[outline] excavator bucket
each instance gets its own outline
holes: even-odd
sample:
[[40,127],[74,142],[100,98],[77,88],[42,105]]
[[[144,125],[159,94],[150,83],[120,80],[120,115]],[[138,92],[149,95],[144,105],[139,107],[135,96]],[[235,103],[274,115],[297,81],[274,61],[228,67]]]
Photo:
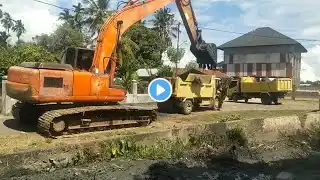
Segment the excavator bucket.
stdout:
[[204,43],[200,45],[195,45],[190,47],[190,51],[194,54],[197,59],[197,63],[202,67],[206,66],[210,69],[216,69],[217,63],[217,48],[215,44],[213,43]]

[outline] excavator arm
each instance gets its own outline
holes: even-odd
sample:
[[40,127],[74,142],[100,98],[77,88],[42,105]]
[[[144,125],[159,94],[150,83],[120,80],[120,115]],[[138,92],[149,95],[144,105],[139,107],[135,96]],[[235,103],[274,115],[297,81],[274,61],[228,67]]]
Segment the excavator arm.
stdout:
[[206,43],[202,38],[201,30],[199,29],[194,11],[193,10],[191,0],[176,0],[176,3],[181,16],[188,35],[189,39],[191,43],[190,49],[192,53],[193,53],[197,60],[197,63],[203,68],[215,69],[216,68],[217,60],[217,48],[215,44],[213,43]]
[[175,1],[185,26],[191,42],[191,50],[197,59],[197,61],[200,65],[207,64],[211,64],[213,68],[215,68],[216,60],[216,49],[214,44],[206,44],[202,38],[201,33],[198,28],[197,24],[190,0],[148,0],[140,2],[139,0],[130,0],[125,6],[114,14],[104,23],[98,36],[97,43],[92,64],[91,71],[100,74],[102,74],[106,72],[110,74],[111,79],[113,79],[116,65],[116,55],[115,50],[119,49],[119,42],[122,35],[128,28],[138,21],[151,14],[161,8]]

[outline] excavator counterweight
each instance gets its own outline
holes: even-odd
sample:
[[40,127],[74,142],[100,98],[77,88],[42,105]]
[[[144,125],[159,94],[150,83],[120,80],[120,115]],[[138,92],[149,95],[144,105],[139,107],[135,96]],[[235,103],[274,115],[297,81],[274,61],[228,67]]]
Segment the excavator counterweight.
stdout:
[[13,108],[13,114],[16,119],[30,123],[35,122],[38,128],[38,132],[52,137],[75,132],[80,132],[88,130],[102,130],[116,128],[147,125],[157,118],[157,113],[155,108],[151,108],[118,104],[126,98],[127,91],[113,84],[117,61],[117,51],[120,47],[120,41],[123,33],[135,23],[163,7],[171,3],[175,2],[178,7],[191,41],[191,50],[197,58],[200,64],[215,64],[215,58],[216,52],[215,45],[211,44],[207,44],[203,41],[195,19],[190,0],[149,0],[143,1],[135,0],[131,0],[122,8],[117,11],[106,20],[101,29],[97,41],[96,46],[94,50],[83,48],[68,47],[64,53],[60,63],[45,63],[25,62],[19,65],[13,66],[8,69],[8,77],[6,85],[7,94],[11,97],[19,101]]

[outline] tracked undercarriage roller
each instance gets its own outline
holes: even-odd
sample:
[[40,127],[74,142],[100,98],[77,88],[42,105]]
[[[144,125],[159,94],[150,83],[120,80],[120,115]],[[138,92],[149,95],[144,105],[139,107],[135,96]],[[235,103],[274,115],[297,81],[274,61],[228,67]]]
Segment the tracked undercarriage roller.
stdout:
[[78,105],[78,107],[72,104],[60,105],[56,104],[44,105],[35,105],[24,103],[17,103],[13,109],[13,116],[22,123],[33,124],[37,126],[37,131],[43,135],[52,137],[77,133],[82,132],[87,132],[107,130],[121,128],[148,126],[152,121],[156,120],[157,116],[156,109],[146,107],[123,105],[95,105],[90,106],[86,105],[84,106]]

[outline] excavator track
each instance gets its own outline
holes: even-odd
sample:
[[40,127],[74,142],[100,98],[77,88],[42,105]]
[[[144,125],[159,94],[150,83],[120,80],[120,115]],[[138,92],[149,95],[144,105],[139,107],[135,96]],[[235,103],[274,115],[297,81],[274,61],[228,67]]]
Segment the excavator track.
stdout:
[[[103,105],[91,106],[87,105],[78,107],[62,106],[57,105],[50,107],[48,105],[42,106],[44,105],[36,107],[28,107],[29,109],[25,108],[22,112],[26,113],[32,109],[37,108],[38,116],[36,122],[37,129],[38,133],[48,137],[55,138],[59,136],[77,134],[86,132],[101,131],[115,129],[135,127],[147,126],[153,121],[157,119],[156,109],[147,107],[123,105]],[[23,119],[28,117],[19,117],[15,114],[16,118]],[[25,114],[22,116],[27,116]],[[17,111],[20,115],[21,116],[21,114]]]

